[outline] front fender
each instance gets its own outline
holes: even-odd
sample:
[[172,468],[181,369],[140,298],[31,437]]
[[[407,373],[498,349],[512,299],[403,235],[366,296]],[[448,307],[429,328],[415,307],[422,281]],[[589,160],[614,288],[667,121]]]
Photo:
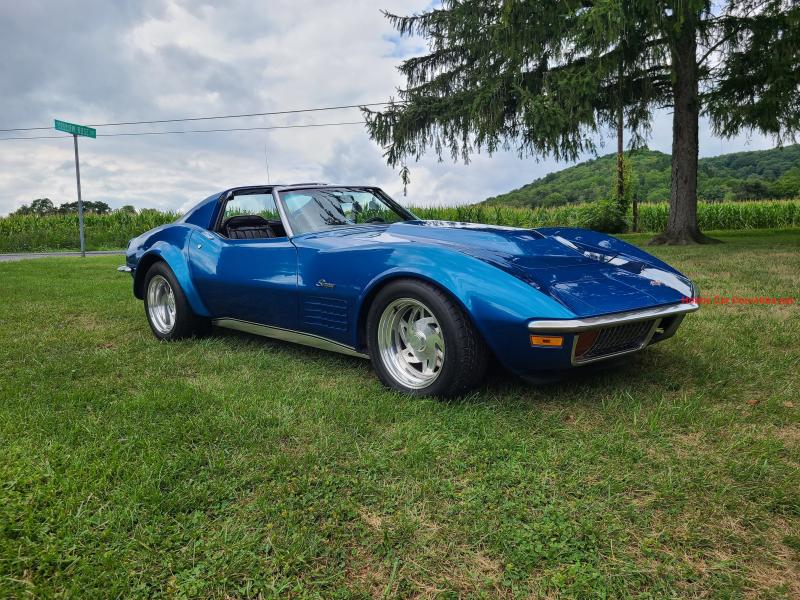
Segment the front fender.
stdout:
[[191,277],[191,267],[188,260],[188,245],[192,230],[191,226],[172,226],[157,230],[154,234],[134,248],[132,253],[129,249],[128,263],[133,262],[135,266],[134,279],[134,291],[137,297],[143,298],[143,281],[147,270],[156,260],[163,260],[170,268],[174,274],[193,312],[199,316],[207,317],[211,316],[204,304]]
[[413,250],[396,252],[392,258],[394,265],[372,278],[362,291],[358,302],[360,323],[364,322],[371,300],[380,288],[392,280],[407,277],[424,280],[442,289],[458,302],[472,321],[490,348],[503,364],[515,370],[518,361],[528,355],[530,348],[529,334],[526,324],[532,319],[544,315],[552,319],[573,318],[574,314],[561,304],[527,283],[500,269],[473,257],[441,248],[426,247],[423,254]]

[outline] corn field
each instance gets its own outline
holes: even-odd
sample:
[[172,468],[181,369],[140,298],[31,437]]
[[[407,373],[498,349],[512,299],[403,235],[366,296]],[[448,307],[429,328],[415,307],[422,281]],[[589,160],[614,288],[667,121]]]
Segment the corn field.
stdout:
[[[419,218],[525,227],[565,226],[580,227],[586,225],[588,203],[544,208],[524,208],[472,205],[452,207],[426,207],[410,208]],[[698,204],[698,221],[702,231],[800,227],[800,200],[782,201],[763,201],[704,203]],[[76,215],[56,215],[40,217],[30,215],[20,216],[0,217],[0,252],[15,252],[78,249],[78,220]],[[90,250],[117,249],[126,247],[128,240],[150,229],[175,220],[180,215],[147,209],[135,214],[116,212],[108,215],[86,214],[85,219],[86,246]],[[647,203],[639,206],[639,232],[657,232],[663,230],[667,222],[668,208],[667,203]]]
[[[545,208],[526,208],[472,205],[452,207],[411,208],[420,218],[478,223],[484,223],[527,228],[554,226],[583,227],[587,224],[589,204],[575,204]],[[780,201],[746,201],[711,203],[699,203],[698,208],[698,219],[701,230],[729,230],[800,227],[800,200]],[[667,203],[647,203],[639,205],[639,231],[657,233],[666,227],[669,208]]]
[[[70,250],[79,248],[78,219],[77,215],[51,215],[42,217],[31,215],[15,215],[0,219],[0,252],[17,252],[59,250]],[[150,229],[175,220],[179,214],[152,210],[144,210],[137,214],[118,212],[102,215],[88,213],[84,216],[86,248],[90,250],[118,249],[126,247],[130,239]]]
[[[788,200],[786,201],[746,201],[715,203],[699,203],[698,208],[698,223],[701,230],[732,230],[800,227],[800,200]],[[650,232],[661,231],[666,225],[668,214],[668,205],[664,203],[643,205],[640,208],[640,230]]]

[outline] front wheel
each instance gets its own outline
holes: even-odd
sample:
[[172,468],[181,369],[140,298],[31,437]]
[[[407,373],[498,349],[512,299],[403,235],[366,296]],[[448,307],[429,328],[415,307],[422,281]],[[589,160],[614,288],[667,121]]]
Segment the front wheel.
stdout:
[[144,281],[145,291],[144,298],[145,310],[150,327],[157,338],[170,341],[205,333],[210,329],[210,321],[194,315],[182,290],[170,268],[166,263],[160,261],[153,264],[147,272]]
[[488,352],[482,339],[463,310],[447,295],[436,287],[418,280],[399,280],[388,285],[380,291],[371,306],[367,323],[368,345],[371,360],[380,379],[388,387],[413,395],[446,397],[460,395],[478,385],[486,370]]

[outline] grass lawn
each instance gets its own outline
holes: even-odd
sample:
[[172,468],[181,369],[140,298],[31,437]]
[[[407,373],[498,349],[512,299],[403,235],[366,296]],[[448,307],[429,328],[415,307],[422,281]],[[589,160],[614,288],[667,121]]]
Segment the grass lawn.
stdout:
[[[800,587],[800,306],[707,306],[687,319],[676,337],[633,358],[627,366],[543,387],[528,386],[506,374],[494,374],[483,389],[459,401],[412,399],[382,389],[366,361],[234,333],[172,344],[157,342],[148,329],[141,303],[132,297],[130,277],[115,272],[120,257],[29,260],[0,266],[0,597],[386,597],[638,597],[799,598]],[[725,245],[657,249],[653,251],[694,278],[705,296],[791,296],[800,302],[800,231],[718,233]]]

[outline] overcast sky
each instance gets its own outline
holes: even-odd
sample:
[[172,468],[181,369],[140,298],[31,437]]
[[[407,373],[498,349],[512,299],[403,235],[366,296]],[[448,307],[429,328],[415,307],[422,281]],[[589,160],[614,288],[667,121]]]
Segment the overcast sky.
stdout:
[[[426,0],[339,0],[233,1],[132,0],[8,1],[0,2],[0,82],[0,128],[52,125],[54,117],[84,124],[258,112],[384,101],[404,83],[396,68],[401,60],[424,50],[420,40],[399,39],[379,9],[408,14],[426,8]],[[317,181],[379,185],[404,203],[425,205],[470,203],[512,189],[567,165],[548,159],[519,159],[512,153],[478,156],[468,165],[438,162],[433,154],[410,166],[412,182],[406,199],[397,173],[385,165],[381,152],[360,124],[326,128],[87,139],[80,140],[83,199],[104,201],[116,208],[124,204],[182,210],[214,192],[228,187],[266,182],[265,143],[272,182]],[[0,215],[39,197],[50,197],[56,204],[76,200],[72,139],[0,142]],[[357,109],[288,116],[277,116],[152,126],[106,128],[101,131],[163,130],[280,125],[360,120]],[[701,129],[701,156],[773,147],[772,140],[760,137],[725,140],[713,138],[704,122]],[[658,113],[649,147],[669,153],[671,115]],[[613,151],[614,140],[607,136],[603,153]],[[55,134],[45,131],[0,136]]]

